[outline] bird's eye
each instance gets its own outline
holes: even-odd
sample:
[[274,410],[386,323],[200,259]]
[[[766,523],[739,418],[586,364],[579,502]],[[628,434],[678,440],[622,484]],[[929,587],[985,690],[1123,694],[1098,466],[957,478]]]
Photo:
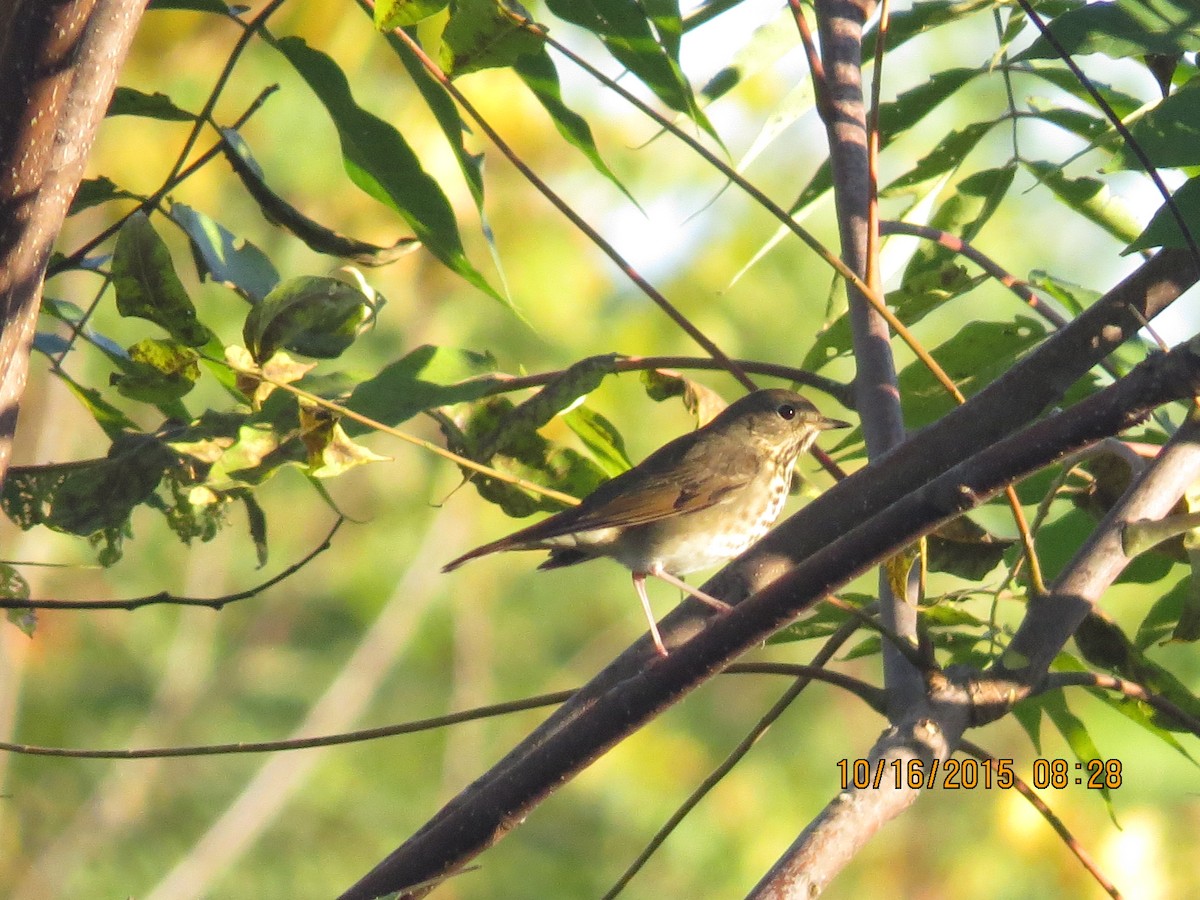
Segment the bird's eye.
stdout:
[[797,411],[793,405],[785,403],[780,405],[777,409],[777,413],[785,420],[792,420],[795,416]]

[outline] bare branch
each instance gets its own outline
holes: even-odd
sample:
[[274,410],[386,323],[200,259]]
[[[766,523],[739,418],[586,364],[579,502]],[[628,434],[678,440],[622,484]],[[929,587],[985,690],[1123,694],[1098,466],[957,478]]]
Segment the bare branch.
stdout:
[[216,597],[191,597],[174,595],[166,591],[135,598],[107,600],[60,600],[56,599],[30,600],[0,597],[0,609],[107,610],[111,609],[134,610],[153,605],[199,606],[219,610],[228,604],[255,596],[294,575],[319,555],[329,549],[334,536],[345,520],[340,516],[322,542],[300,560],[268,579],[246,590]]

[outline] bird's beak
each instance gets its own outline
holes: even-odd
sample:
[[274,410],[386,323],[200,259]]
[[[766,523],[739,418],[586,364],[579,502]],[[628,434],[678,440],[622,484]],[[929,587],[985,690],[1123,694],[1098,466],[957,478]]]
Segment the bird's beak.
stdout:
[[840,420],[829,418],[823,416],[812,423],[814,427],[823,430],[839,429],[852,427],[850,423]]

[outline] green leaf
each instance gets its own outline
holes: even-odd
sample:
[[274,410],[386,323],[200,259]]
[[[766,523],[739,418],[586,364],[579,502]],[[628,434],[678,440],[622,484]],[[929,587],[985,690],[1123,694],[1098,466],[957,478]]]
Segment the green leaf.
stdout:
[[545,51],[541,38],[524,28],[504,11],[497,0],[459,0],[453,5],[450,18],[442,34],[441,61],[443,69],[451,78],[490,68],[511,67],[521,56]]
[[250,310],[243,328],[243,338],[254,359],[260,364],[268,360],[277,350],[284,348],[315,358],[335,358],[347,349],[359,334],[373,322],[379,307],[378,299],[365,293],[358,287],[337,278],[314,276],[301,276],[286,280],[273,289],[261,302]]
[[1101,180],[1088,177],[1074,179],[1066,177],[1057,165],[1044,161],[1022,160],[1024,164],[1038,180],[1066,205],[1123,242],[1129,243],[1139,234],[1140,226],[1137,220],[1124,202],[1111,194],[1107,184]]
[[267,522],[265,513],[252,492],[245,490],[240,490],[233,493],[243,502],[246,510],[248,527],[255,549],[258,568],[264,567],[268,560]]
[[954,130],[947,134],[930,153],[918,161],[914,167],[885,187],[881,193],[886,196],[893,196],[916,188],[958,168],[967,155],[997,122],[994,121],[973,123],[960,130]]
[[1013,707],[1012,714],[1014,718],[1026,732],[1039,756],[1042,751],[1041,736],[1042,709],[1039,696],[1019,702]]
[[[899,10],[891,16],[887,33],[887,44],[889,52],[913,38],[982,10],[991,10],[995,8],[994,0],[931,0],[913,4],[910,9]],[[874,47],[874,26],[868,33],[864,46]]]
[[130,87],[119,86],[115,89],[106,113],[108,117],[127,115],[170,121],[195,121],[195,115],[180,108],[165,94],[157,92],[148,94]]
[[460,113],[457,105],[447,92],[446,88],[429,73],[407,44],[390,32],[384,38],[401,61],[413,85],[418,89],[426,105],[434,115],[454,155],[479,212],[482,218],[484,190],[482,176],[482,154],[473,154],[466,149],[464,138],[468,128]]
[[449,4],[449,0],[378,0],[374,7],[373,20],[376,28],[383,33],[397,28],[415,24],[445,9]]
[[1040,270],[1034,270],[1027,279],[1030,285],[1048,294],[1055,299],[1067,310],[1074,315],[1079,315],[1103,296],[1100,292],[1065,280]]
[[[1152,660],[1127,637],[1117,624],[1092,613],[1082,622],[1075,635],[1075,641],[1086,661],[1094,667],[1105,670],[1143,686],[1148,690],[1163,696],[1192,716],[1200,715],[1200,698],[1172,672]],[[1157,725],[1170,730],[1187,730],[1187,726],[1155,711],[1151,716]]]
[[[1044,323],[1030,316],[1016,316],[1011,322],[971,322],[933,352],[933,356],[963,393],[969,396],[981,389],[1009,368],[1015,359],[1040,342],[1046,334]],[[948,412],[955,404],[921,362],[915,360],[900,373],[899,381],[906,422],[910,427],[920,427]]]
[[[1195,78],[1167,97],[1132,124],[1130,130],[1133,138],[1157,168],[1200,165],[1200,78]],[[1109,169],[1126,168],[1141,170],[1144,165],[1130,148],[1123,143]]]
[[[669,31],[665,42],[660,42],[641,5],[633,0],[548,0],[547,6],[559,18],[585,28],[601,40],[612,56],[645,84],[667,106],[688,116],[715,139],[720,140],[713,127],[699,106],[672,50],[676,44]],[[660,18],[664,10],[660,4],[657,8]]]
[[191,391],[200,375],[197,352],[175,341],[147,338],[129,348],[129,364],[122,374],[113,374],[111,381],[123,396],[142,402],[157,404],[166,404],[179,399]]
[[1027,99],[1033,115],[1091,143],[1110,133],[1116,139],[1118,136],[1106,118],[1082,110],[1061,106],[1061,100],[1053,100],[1037,97],[1031,97]]
[[371,462],[388,461],[388,457],[379,455],[360,444],[355,443],[346,433],[336,419],[320,408],[310,408],[305,404],[301,404],[300,415],[302,438],[308,454],[308,473],[315,478],[329,478],[341,475],[353,468]]
[[986,275],[969,276],[964,267],[955,263],[950,259],[946,259],[938,268],[923,268],[916,270],[905,280],[900,288],[887,294],[887,303],[906,324],[911,326],[918,322],[930,312],[948,302],[971,291],[990,278]]
[[1005,553],[1016,541],[996,537],[967,517],[960,516],[937,529],[927,537],[928,557],[928,567],[931,571],[951,573],[965,579],[979,581],[989,574],[1002,560]]
[[[1064,13],[1048,23],[1048,28],[1066,52],[1072,56],[1099,53],[1115,58],[1138,56],[1149,54],[1172,54],[1200,50],[1200,9],[1190,0],[1118,0],[1114,2],[1093,3]],[[1016,59],[1057,58],[1057,53],[1044,37],[1040,36]]]
[[[1070,710],[1061,691],[1054,691],[1041,696],[1041,704],[1048,717],[1065,739],[1079,763],[1083,764],[1103,758],[1091,737],[1084,722]],[[1106,787],[1100,787],[1100,793],[1112,813],[1111,791]]]
[[880,104],[879,121],[881,141],[890,140],[917,123],[941,103],[983,72],[977,68],[955,68],[935,73],[924,83],[898,95],[895,101]]
[[115,441],[126,432],[135,432],[141,429],[120,410],[103,399],[98,390],[85,387],[74,380],[60,368],[55,368],[54,373],[82,403],[109,439]]
[[585,156],[597,172],[607,179],[633,202],[633,197],[603,160],[596,146],[590,127],[585,119],[566,106],[562,99],[558,74],[553,62],[543,48],[537,52],[523,55],[515,61],[514,70],[546,110],[560,135]]
[[[1154,247],[1173,248],[1186,248],[1187,244],[1171,209],[1165,204],[1157,210],[1144,230],[1123,252],[1129,253]],[[1190,179],[1171,195],[1176,208],[1182,217],[1194,239],[1200,242],[1200,176]]]
[[[1046,81],[1061,90],[1092,107],[1094,103],[1090,92],[1081,84],[1074,74],[1056,62],[1042,62],[1034,60],[1029,63],[1025,73]],[[1091,84],[1122,119],[1126,119],[1143,106],[1143,101],[1135,95],[1116,90],[1106,83],[1092,79]]]
[[191,241],[198,273],[235,290],[248,299],[257,302],[267,295],[279,282],[279,275],[269,258],[254,244],[231,233],[220,224],[201,212],[181,203],[173,203],[169,215],[187,234]]
[[[456,349],[424,345],[383,369],[378,375],[357,385],[346,403],[349,408],[386,425],[394,426],[425,410],[435,407],[476,400],[489,391],[493,382],[475,376],[494,370],[495,362],[490,356]],[[347,421],[344,426],[351,435],[362,433],[366,427]]]
[[195,308],[174,269],[168,248],[155,231],[144,213],[138,212],[128,219],[118,236],[112,262],[112,274],[118,310],[122,316],[146,319],[165,329],[170,335],[188,346],[197,347],[206,344],[211,336],[209,330],[198,321]]
[[607,418],[584,405],[580,405],[562,415],[563,421],[580,439],[592,454],[608,476],[613,477],[629,469],[633,465],[628,456],[623,438],[619,431]]
[[721,395],[705,385],[671,370],[643,370],[640,377],[647,395],[653,400],[658,402],[677,397],[681,398],[685,407],[695,417],[698,427],[706,424],[722,411],[728,404]]
[[418,239],[445,265],[473,285],[508,306],[507,302],[468,261],[464,253],[452,207],[436,181],[423,170],[417,157],[405,140],[391,125],[359,107],[352,96],[346,76],[329,56],[308,46],[302,38],[289,37],[277,40],[275,45],[305,80],[328,112],[338,132],[345,168],[352,181],[366,193],[400,214],[413,229]]

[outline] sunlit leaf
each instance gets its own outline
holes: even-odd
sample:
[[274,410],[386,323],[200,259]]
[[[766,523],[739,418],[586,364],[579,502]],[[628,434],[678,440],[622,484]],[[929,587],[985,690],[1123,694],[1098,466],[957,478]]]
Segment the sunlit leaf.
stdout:
[[954,68],[935,73],[924,83],[898,95],[896,100],[881,104],[879,112],[879,126],[882,139],[890,139],[915,125],[941,103],[982,73],[978,68]]
[[978,122],[948,133],[931,152],[916,163],[913,168],[886,186],[881,193],[886,196],[902,193],[957,169],[966,156],[993,127],[994,122]]
[[[1187,247],[1187,243],[1176,219],[1170,208],[1165,204],[1158,209],[1145,229],[1125,250],[1126,253],[1154,247],[1175,248]],[[1174,204],[1196,242],[1200,244],[1200,177],[1190,179],[1171,195]]]
[[[997,209],[1012,183],[1016,169],[1012,164],[1001,167],[981,170],[959,181],[931,218],[930,226],[968,241],[972,240]],[[925,242],[918,246],[904,273],[904,283],[923,277],[930,271],[938,272],[945,265],[959,263],[953,251],[939,244]]]
[[[504,472],[577,497],[585,497],[608,478],[597,464],[571,448],[556,445],[534,430],[515,431],[505,426],[513,415],[514,405],[504,397],[490,397],[473,406],[465,428],[460,430],[447,421],[440,421],[449,449],[475,459],[483,459],[477,448],[484,445],[495,447],[492,457],[486,458],[490,465]],[[557,511],[563,507],[560,502],[524,490],[509,483],[465,469],[464,474],[483,498],[498,505],[510,516],[523,517],[539,511]],[[496,448],[492,435],[504,431],[506,441]]]
[[605,417],[584,405],[579,405],[562,416],[563,421],[577,435],[609,477],[614,477],[633,466],[628,456],[622,435],[613,423]]
[[415,24],[445,9],[449,4],[449,0],[379,0],[374,5],[373,20],[377,29],[384,31]]
[[[1026,316],[1016,316],[1011,322],[973,322],[960,329],[952,338],[933,350],[932,354],[959,389],[968,396],[981,389],[1010,367],[1019,356],[1042,340],[1046,333],[1045,326],[1039,320]],[[899,377],[906,422],[911,427],[918,427],[930,422],[949,411],[956,404],[922,363],[915,361],[902,370]]]
[[632,196],[604,161],[597,148],[590,127],[585,119],[566,106],[563,100],[557,71],[552,60],[543,49],[537,52],[525,54],[516,59],[513,68],[549,114],[559,134],[586,157],[596,171],[610,181],[632,201]]
[[[0,597],[11,600],[27,600],[31,597],[29,584],[15,567],[7,563],[0,562]],[[6,619],[18,628],[28,637],[32,637],[36,629],[37,621],[36,610],[11,608],[6,610]]]
[[85,536],[124,525],[133,509],[147,499],[157,486],[167,468],[175,462],[175,456],[157,441],[139,436],[126,436],[113,444],[106,458],[74,463],[12,469],[4,485],[2,497],[5,512],[24,530],[42,524],[55,530]]
[[512,437],[536,430],[597,388],[604,378],[614,371],[616,355],[607,355],[587,358],[576,363],[557,375],[532,396],[515,407],[491,433],[477,438],[475,451],[477,459],[486,460],[501,448],[508,445]]
[[[1200,166],[1200,79],[1194,79],[1167,97],[1132,124],[1130,131],[1139,148],[1148,156],[1152,164],[1158,167]],[[1143,163],[1130,146],[1122,143],[1109,169],[1128,168],[1142,170]]]
[[389,461],[388,457],[377,454],[366,447],[351,440],[336,419],[321,409],[302,403],[300,407],[300,421],[302,437],[308,456],[309,474],[317,478],[329,478],[341,475],[353,468],[370,462]]
[[101,176],[94,178],[86,178],[81,181],[78,189],[71,203],[68,215],[74,215],[86,209],[117,199],[138,199],[134,194],[119,187],[109,178],[105,176]]
[[686,408],[695,416],[698,427],[708,423],[728,405],[724,398],[703,384],[673,371],[661,370],[646,370],[641,373],[642,382],[648,396],[658,402],[675,397],[681,397]]
[[1067,178],[1057,166],[1043,161],[1023,160],[1023,164],[1059,199],[1072,209],[1099,226],[1118,239],[1127,243],[1133,240],[1141,230],[1141,226],[1127,205],[1118,197],[1113,196],[1106,183],[1098,179],[1087,177]]
[[548,0],[547,6],[558,17],[589,30],[602,41],[613,57],[650,88],[659,99],[672,109],[685,114],[716,139],[716,132],[699,106],[676,58],[671,53],[672,40],[661,42],[641,5],[633,0],[592,0],[586,3],[578,3],[573,0]]
[[124,433],[139,431],[138,426],[120,410],[106,401],[96,389],[85,387],[73,379],[60,368],[55,370],[55,374],[81,402],[110,440],[115,441]]
[[450,18],[442,34],[441,61],[443,70],[453,78],[489,68],[510,67],[522,56],[544,52],[541,38],[523,27],[503,11],[497,0],[459,0],[453,5]]

